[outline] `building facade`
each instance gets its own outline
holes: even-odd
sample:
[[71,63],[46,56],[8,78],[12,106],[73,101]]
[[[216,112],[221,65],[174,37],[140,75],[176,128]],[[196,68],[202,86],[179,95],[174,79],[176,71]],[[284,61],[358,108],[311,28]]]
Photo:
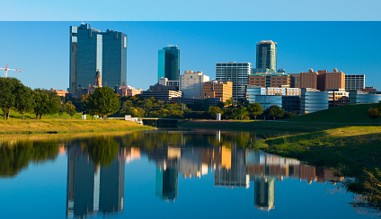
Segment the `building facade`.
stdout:
[[197,99],[201,99],[203,97],[202,92],[202,87],[203,83],[209,81],[209,76],[205,75],[201,72],[185,71],[183,75],[180,75],[180,89],[182,92],[182,97],[187,98]]
[[127,35],[121,32],[109,30],[102,32],[97,29],[91,28],[89,24],[82,24],[79,26],[70,26],[70,63],[69,86],[69,92],[74,94],[77,88],[87,88],[89,84],[92,84],[95,72],[100,71],[102,78],[103,86],[113,87],[122,85],[126,85],[127,65]]
[[171,81],[173,80],[178,81],[179,81],[180,73],[180,51],[178,47],[176,46],[171,46],[173,45],[166,47],[158,51],[158,81],[162,78],[166,78]]
[[345,75],[345,90],[348,91],[352,91],[365,89],[365,74],[359,74],[357,75]]
[[246,94],[245,96],[248,75],[250,74],[251,70],[251,63],[245,62],[247,63],[238,63],[233,62],[229,63],[217,63],[216,66],[216,80],[223,81],[231,81],[233,84],[233,103],[238,103],[236,102],[240,99],[246,99]]
[[301,107],[301,114],[306,114],[322,110],[328,109],[328,92],[322,91],[320,91],[316,89],[306,88],[302,88],[301,91],[300,105]]
[[276,57],[277,43],[270,40],[263,40],[265,41],[261,41],[256,44],[256,68],[259,69],[269,69],[273,71],[274,72],[276,72]]
[[314,72],[314,70],[310,68],[308,72],[304,72],[300,73],[300,88],[308,88],[317,89],[317,72]]
[[137,89],[133,87],[129,86],[119,86],[117,93],[121,96],[134,96],[142,93],[142,89]]
[[290,75],[282,74],[268,74],[270,75],[262,74],[252,74],[248,76],[248,85],[254,85],[264,87],[275,87],[290,86],[291,84],[291,77]]
[[216,98],[220,98],[220,101],[223,102],[227,101],[228,99],[232,98],[233,92],[233,83],[230,81],[220,81],[214,80],[212,81],[204,82],[202,87],[202,91],[203,99]]
[[337,90],[341,89],[345,89],[345,76],[344,72],[338,71],[339,70],[335,68],[332,72],[328,72],[327,70],[319,70],[317,74],[318,74],[318,78],[317,83],[318,81],[317,87],[320,91]]
[[370,93],[362,91],[352,91],[354,92],[350,92],[349,95],[350,103],[353,104],[372,103],[379,103],[377,102],[381,101],[381,93]]
[[177,87],[171,86],[167,86],[159,84],[155,84],[157,85],[150,86],[150,87],[147,91],[143,91],[141,94],[142,97],[147,98],[153,97],[157,100],[170,101],[175,98],[181,98],[182,94],[183,93],[176,88]]

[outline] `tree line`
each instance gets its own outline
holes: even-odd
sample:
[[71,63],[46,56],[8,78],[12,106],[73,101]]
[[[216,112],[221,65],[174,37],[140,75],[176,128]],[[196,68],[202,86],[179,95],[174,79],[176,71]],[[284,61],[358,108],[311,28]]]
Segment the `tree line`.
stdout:
[[243,120],[252,119],[256,120],[259,117],[266,119],[274,119],[293,116],[293,114],[286,112],[281,108],[275,105],[265,110],[257,103],[240,102],[233,107],[231,99],[224,103],[220,103],[216,106],[212,106],[205,100],[200,100],[188,105],[174,102],[170,103],[152,98],[144,98],[139,95],[128,97],[119,97],[112,88],[104,87],[96,88],[93,93],[84,95],[79,99],[68,97],[59,97],[56,93],[49,90],[41,89],[32,89],[24,85],[18,80],[14,78],[0,78],[0,107],[3,111],[4,119],[8,119],[12,109],[20,113],[23,117],[25,113],[33,113],[36,119],[41,119],[43,115],[60,113],[61,115],[66,112],[72,117],[79,112],[93,116],[98,116],[102,118],[106,118],[111,115],[118,116],[130,115],[134,117],[149,117],[172,118],[201,119],[215,119],[217,112],[221,114],[223,119],[228,119]]
[[42,115],[49,114],[61,113],[66,112],[70,115],[74,115],[76,111],[73,109],[74,105],[69,102],[64,102],[64,100],[55,93],[45,89],[32,89],[24,85],[18,80],[14,78],[0,78],[0,107],[3,112],[4,119],[8,120],[10,115],[11,109],[13,109],[20,113],[24,117],[25,113],[34,113],[36,119],[41,119]]

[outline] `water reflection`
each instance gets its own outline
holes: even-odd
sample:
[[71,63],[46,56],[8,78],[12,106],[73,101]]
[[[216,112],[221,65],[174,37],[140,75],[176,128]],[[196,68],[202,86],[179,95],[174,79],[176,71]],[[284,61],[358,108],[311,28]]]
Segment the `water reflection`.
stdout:
[[307,183],[318,182],[343,182],[344,178],[336,175],[334,171],[305,164],[295,159],[282,157],[255,150],[244,148],[259,137],[254,134],[246,133],[216,132],[211,133],[187,132],[140,132],[118,137],[106,137],[48,142],[22,142],[5,145],[0,145],[0,177],[14,177],[21,170],[27,167],[30,162],[40,162],[55,159],[58,153],[64,151],[67,155],[66,216],[84,218],[90,216],[104,215],[120,213],[124,211],[125,175],[125,167],[133,161],[142,157],[146,158],[155,165],[154,172],[145,174],[153,174],[155,181],[152,196],[164,202],[176,202],[183,193],[178,194],[179,184],[183,179],[189,180],[206,176],[212,176],[214,189],[225,188],[241,188],[246,191],[251,191],[249,186],[254,186],[251,202],[255,208],[264,211],[270,211],[276,208],[276,183],[288,178],[298,179]]
[[[123,211],[124,187],[125,153],[119,149],[119,145],[112,139],[98,139],[98,141],[75,141],[71,143],[67,150],[68,160],[67,189],[67,217],[84,217],[98,213],[107,214]],[[117,146],[115,155],[115,145]]]

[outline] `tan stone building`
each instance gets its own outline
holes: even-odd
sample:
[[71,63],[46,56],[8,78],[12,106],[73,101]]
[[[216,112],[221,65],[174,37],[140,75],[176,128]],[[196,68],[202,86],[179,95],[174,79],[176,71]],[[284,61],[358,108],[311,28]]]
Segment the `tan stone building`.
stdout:
[[345,76],[344,72],[338,71],[336,68],[332,71],[334,72],[329,72],[326,70],[319,70],[318,73],[318,83],[317,88],[322,91],[328,90],[332,90],[345,89]]
[[129,86],[119,86],[118,93],[119,95],[124,96],[134,96],[142,93],[142,89],[137,89],[133,87]]
[[300,73],[300,88],[310,88],[317,89],[317,83],[318,75],[316,71],[315,73],[313,69],[309,69],[309,71],[308,72],[304,72]]
[[212,98],[220,98],[222,102],[224,102],[230,98],[232,98],[233,91],[232,93],[232,91],[233,83],[229,81],[224,82],[222,81],[213,80],[213,81],[204,82],[202,88],[203,99]]

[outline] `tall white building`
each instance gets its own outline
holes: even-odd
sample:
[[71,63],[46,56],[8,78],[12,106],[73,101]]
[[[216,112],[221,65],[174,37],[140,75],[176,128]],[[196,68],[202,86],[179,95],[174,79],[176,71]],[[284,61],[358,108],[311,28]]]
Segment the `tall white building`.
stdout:
[[183,75],[180,75],[180,89],[182,92],[182,97],[184,98],[201,99],[202,97],[202,84],[205,82],[209,81],[209,76],[205,75],[201,72],[185,71]]

